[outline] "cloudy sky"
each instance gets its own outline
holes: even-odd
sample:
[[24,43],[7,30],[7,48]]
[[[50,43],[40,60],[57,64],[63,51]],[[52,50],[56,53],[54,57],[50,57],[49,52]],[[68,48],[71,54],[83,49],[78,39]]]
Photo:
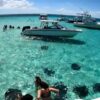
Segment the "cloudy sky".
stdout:
[[0,14],[19,14],[23,13],[21,14],[26,13],[24,14],[29,13],[42,13],[57,14],[74,14],[79,13],[83,11],[89,11],[92,15],[96,17],[100,17],[100,0],[0,0]]

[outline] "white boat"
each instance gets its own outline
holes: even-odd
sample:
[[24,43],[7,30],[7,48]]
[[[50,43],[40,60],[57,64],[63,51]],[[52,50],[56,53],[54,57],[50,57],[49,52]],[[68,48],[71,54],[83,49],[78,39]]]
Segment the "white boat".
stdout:
[[80,22],[82,22],[83,14],[79,14],[79,12],[77,15],[72,18],[70,18],[66,21],[69,23]]
[[59,18],[57,18],[57,21],[67,21],[69,19],[67,18],[62,16]]
[[82,23],[84,22],[80,23],[82,22],[78,22],[73,24],[75,25],[75,26],[87,28],[96,29],[100,29],[100,23]]
[[95,19],[91,17],[92,16],[87,13],[86,12],[83,16],[82,22],[74,22],[74,26],[82,27],[87,28],[96,29],[100,29],[100,23],[98,21],[97,23]]
[[57,36],[64,37],[72,37],[76,35],[83,30],[77,29],[69,29],[62,26],[58,24],[58,21],[50,20],[41,20],[41,24],[39,28],[35,27],[33,28],[27,27],[23,27],[21,35],[22,33],[22,35],[31,36],[56,36],[59,37]]

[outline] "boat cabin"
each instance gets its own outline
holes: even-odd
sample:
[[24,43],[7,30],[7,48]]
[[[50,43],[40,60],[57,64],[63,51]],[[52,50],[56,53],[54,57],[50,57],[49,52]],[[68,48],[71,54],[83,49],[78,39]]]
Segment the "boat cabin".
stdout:
[[87,12],[82,13],[84,14],[79,14],[78,20],[80,17],[82,20],[82,22],[87,23],[92,23],[96,22],[95,18],[94,18]]
[[59,26],[58,21],[50,20],[41,20],[41,25],[39,26],[43,29],[60,29],[64,27],[60,25]]

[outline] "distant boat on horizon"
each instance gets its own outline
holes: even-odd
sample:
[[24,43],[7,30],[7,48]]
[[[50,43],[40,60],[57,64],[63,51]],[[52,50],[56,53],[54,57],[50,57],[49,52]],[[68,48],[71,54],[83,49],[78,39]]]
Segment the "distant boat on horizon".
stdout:
[[46,14],[40,14],[39,17],[40,20],[47,20],[48,19],[48,15]]

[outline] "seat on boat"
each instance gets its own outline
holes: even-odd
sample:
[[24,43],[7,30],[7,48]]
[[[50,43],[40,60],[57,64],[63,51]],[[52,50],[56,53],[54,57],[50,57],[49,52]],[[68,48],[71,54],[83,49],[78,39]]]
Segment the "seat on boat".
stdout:
[[22,28],[22,32],[23,31],[27,29],[30,29],[30,26],[25,26]]

